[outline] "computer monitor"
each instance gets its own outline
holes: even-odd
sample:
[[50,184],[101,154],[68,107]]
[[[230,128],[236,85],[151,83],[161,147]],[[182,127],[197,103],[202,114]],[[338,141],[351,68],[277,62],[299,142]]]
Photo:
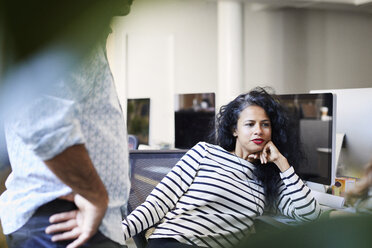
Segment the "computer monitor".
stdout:
[[196,93],[192,94],[177,94],[175,101],[175,147],[181,149],[190,149],[197,143],[201,141],[210,142],[208,141],[214,140],[213,131],[215,127],[215,93]]
[[296,123],[298,128],[297,132],[300,136],[300,142],[304,156],[303,160],[296,169],[296,173],[305,181],[326,185],[333,185],[335,181],[335,163],[336,158],[335,153],[335,98],[333,94],[329,93],[321,93],[317,94],[289,94],[277,95],[283,105],[289,112]]
[[360,178],[363,174],[365,165],[372,159],[372,88],[356,88],[352,89],[342,89],[320,90],[312,90],[311,93],[330,92],[336,95],[337,99],[337,107],[336,116],[337,114],[336,130],[337,134],[344,134],[344,139],[340,154],[338,165],[337,176],[347,176]]

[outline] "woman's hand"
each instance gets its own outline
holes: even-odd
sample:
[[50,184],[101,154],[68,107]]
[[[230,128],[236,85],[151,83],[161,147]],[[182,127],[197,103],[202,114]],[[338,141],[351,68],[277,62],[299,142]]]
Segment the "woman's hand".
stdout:
[[75,240],[66,247],[71,248],[79,247],[91,238],[97,231],[100,223],[105,213],[107,206],[98,207],[94,205],[80,195],[76,194],[62,198],[66,200],[74,201],[78,209],[72,211],[55,214],[51,216],[49,220],[51,225],[46,228],[45,232],[48,234],[59,233],[52,236],[52,241],[56,242],[66,240]]
[[249,155],[248,158],[255,159],[260,159],[261,163],[262,164],[266,164],[269,162],[275,163],[281,171],[282,172],[286,171],[290,166],[289,165],[287,160],[279,151],[272,141],[268,141],[270,142],[267,142],[262,151],[252,154]]

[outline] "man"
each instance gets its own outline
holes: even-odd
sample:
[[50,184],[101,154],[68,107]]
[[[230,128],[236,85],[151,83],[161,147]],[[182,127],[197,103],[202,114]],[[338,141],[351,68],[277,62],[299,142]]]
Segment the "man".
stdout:
[[[73,210],[72,214],[77,214],[78,227],[63,236],[74,240],[69,247],[77,247],[82,245],[88,247],[123,247],[124,241],[121,229],[121,207],[126,204],[129,193],[129,181],[126,127],[107,60],[103,43],[94,50],[74,72],[53,82],[46,94],[36,94],[34,98],[26,99],[21,108],[5,122],[6,137],[12,172],[6,182],[7,189],[0,197],[0,215],[4,233],[6,234],[9,247],[55,247],[50,235],[45,233],[45,229],[49,224],[49,217],[56,213]],[[72,241],[60,242],[63,247]],[[43,73],[54,73],[46,69]],[[127,6],[132,1],[124,1]],[[34,75],[41,71],[33,71]]]

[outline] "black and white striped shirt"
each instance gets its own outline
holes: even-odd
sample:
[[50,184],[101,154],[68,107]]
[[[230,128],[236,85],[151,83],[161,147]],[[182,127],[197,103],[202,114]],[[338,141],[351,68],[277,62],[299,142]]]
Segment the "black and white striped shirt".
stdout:
[[[126,239],[154,225],[157,227],[150,238],[173,238],[183,243],[204,247],[232,247],[250,232],[255,217],[263,214],[265,203],[265,195],[263,187],[258,183],[253,173],[254,165],[249,162],[230,153],[218,146],[200,142],[187,152],[182,158],[162,180],[151,193],[143,204],[139,206],[127,217],[127,221],[123,221],[124,234]],[[278,210],[283,214],[303,221],[315,219],[320,215],[320,209],[310,190],[295,173],[292,166],[287,171],[280,173],[279,194],[277,204]]]

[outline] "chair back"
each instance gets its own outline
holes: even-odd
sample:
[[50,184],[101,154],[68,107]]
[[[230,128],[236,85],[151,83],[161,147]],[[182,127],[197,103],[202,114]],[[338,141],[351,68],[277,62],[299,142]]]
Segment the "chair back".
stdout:
[[[128,211],[131,212],[138,206],[144,202],[146,198],[167,173],[171,170],[186,152],[188,150],[130,150],[129,153],[131,180],[131,187],[128,205]],[[146,247],[147,243],[145,236],[145,231],[133,237],[135,243],[137,248],[142,248]]]

